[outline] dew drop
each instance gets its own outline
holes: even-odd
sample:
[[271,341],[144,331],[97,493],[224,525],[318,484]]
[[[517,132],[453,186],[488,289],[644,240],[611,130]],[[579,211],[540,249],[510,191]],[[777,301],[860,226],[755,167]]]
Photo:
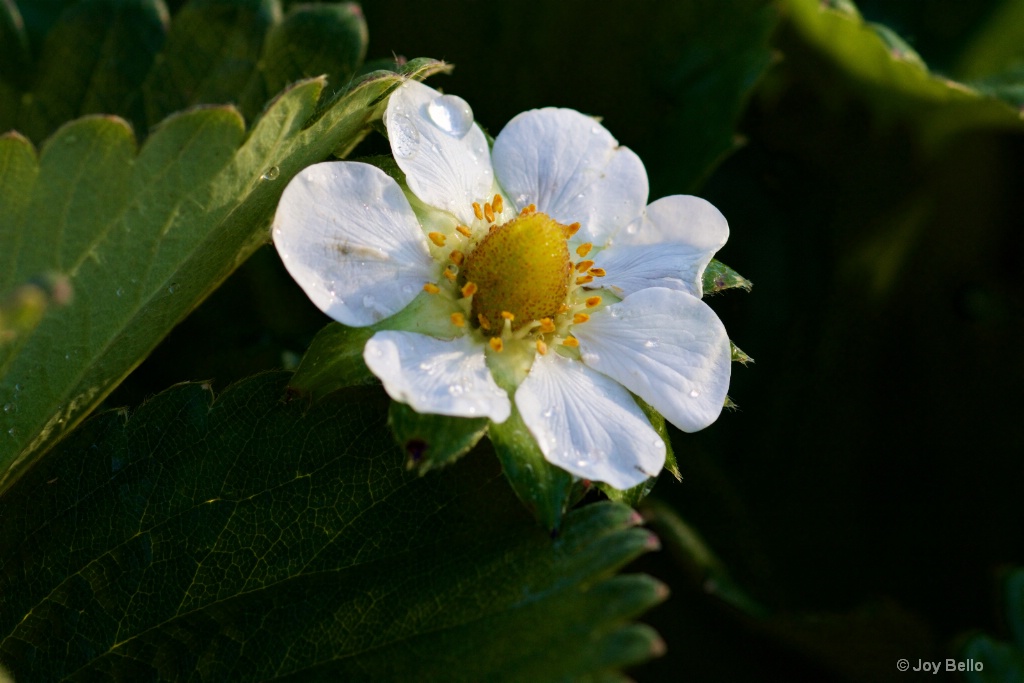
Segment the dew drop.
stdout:
[[463,386],[459,384],[453,384],[448,387],[448,393],[453,396],[461,396],[465,390]]
[[391,145],[395,155],[404,159],[411,159],[417,152],[421,137],[409,117],[403,114],[396,114],[393,118],[391,129],[392,138]]
[[8,413],[16,412],[17,408],[16,404],[12,403],[8,403],[3,406],[3,412]]
[[7,431],[8,435],[12,437],[16,437],[17,433],[16,429],[12,427]]
[[633,235],[637,233],[638,229],[638,225],[635,223],[631,223],[626,229],[627,234]]
[[367,295],[363,297],[362,303],[365,308],[372,308],[376,302],[374,297],[371,295]]
[[647,348],[655,348],[659,346],[659,342],[656,340],[651,339],[644,342],[644,346]]
[[269,168],[262,174],[260,179],[264,181],[270,181],[274,180],[280,176],[280,170],[278,166],[273,166]]
[[590,462],[586,460],[581,459],[576,461],[576,466],[582,468],[587,467],[591,464]]
[[696,389],[694,389],[689,392],[689,396],[692,398],[697,398],[700,396],[700,392]]
[[178,283],[173,283],[169,285],[167,290],[169,294],[174,294],[177,290],[179,286]]
[[22,389],[22,386],[19,384],[15,384],[14,389],[15,393],[19,393]]
[[433,123],[441,130],[452,137],[461,138],[470,130],[474,119],[472,110],[466,101],[456,95],[441,95],[432,101],[427,108],[428,115]]
[[415,289],[411,284],[405,284],[402,288],[403,293],[408,295],[413,293]]
[[117,288],[115,293],[117,297],[122,297],[124,293],[124,292],[123,288],[118,287],[120,288]]

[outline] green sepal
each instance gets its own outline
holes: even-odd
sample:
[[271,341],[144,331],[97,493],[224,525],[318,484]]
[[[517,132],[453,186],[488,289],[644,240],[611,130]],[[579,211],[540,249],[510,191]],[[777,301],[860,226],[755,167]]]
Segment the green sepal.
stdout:
[[[669,472],[678,482],[682,479],[672,445],[666,420],[658,411],[637,395],[633,395],[633,399],[641,409],[655,431],[665,444],[666,450],[666,459],[663,468]],[[651,492],[659,477],[651,477],[628,490],[618,490],[602,482],[596,484],[609,499],[635,507]]]
[[728,289],[741,288],[749,292],[752,287],[752,283],[728,266],[716,259],[712,259],[704,272],[702,280],[702,288],[705,295],[719,292]]
[[450,465],[467,453],[487,433],[488,418],[469,418],[419,413],[406,404],[392,401],[389,411],[389,424],[400,447],[407,457],[406,464],[407,469],[416,469],[421,475],[434,468]]
[[967,683],[1001,683],[1024,680],[1024,651],[1008,643],[997,641],[985,635],[975,635],[959,651],[960,661],[968,660],[983,663],[984,667],[982,671],[963,672],[963,676]]
[[734,362],[738,362],[744,365],[754,362],[753,358],[747,354],[734,343],[730,339],[731,355],[731,360]]
[[547,462],[513,403],[511,416],[501,424],[491,422],[489,436],[506,477],[517,496],[543,526],[553,533],[557,532],[572,495],[574,479],[571,474]]

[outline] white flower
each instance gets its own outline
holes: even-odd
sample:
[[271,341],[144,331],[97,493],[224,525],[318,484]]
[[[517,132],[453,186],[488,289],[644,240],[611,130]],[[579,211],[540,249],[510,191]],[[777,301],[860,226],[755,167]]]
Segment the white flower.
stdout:
[[639,395],[681,430],[692,432],[710,425],[722,411],[730,376],[730,343],[721,321],[701,299],[703,270],[728,237],[728,222],[710,203],[692,196],[669,196],[647,206],[648,182],[642,162],[594,120],[573,110],[548,108],[518,114],[498,135],[491,151],[466,102],[410,80],[393,93],[384,117],[396,163],[405,175],[406,188],[377,167],[357,162],[327,162],[306,168],[285,189],[273,224],[274,241],[288,270],[317,306],[345,326],[369,326],[396,315],[403,328],[377,331],[364,348],[364,360],[392,398],[424,413],[507,420],[514,403],[547,460],[577,476],[625,489],[659,473],[665,461],[665,446],[629,392]]

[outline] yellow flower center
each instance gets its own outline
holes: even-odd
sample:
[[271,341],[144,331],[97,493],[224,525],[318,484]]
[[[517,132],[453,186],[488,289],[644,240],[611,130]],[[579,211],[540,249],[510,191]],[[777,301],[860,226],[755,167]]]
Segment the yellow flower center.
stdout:
[[[511,331],[517,331],[524,325],[536,320],[555,317],[569,290],[569,279],[573,269],[567,242],[569,229],[541,212],[519,216],[508,222],[492,228],[466,259],[462,273],[465,281],[476,285],[471,312],[473,320],[478,321],[484,333],[490,336],[501,335],[504,319],[511,321]],[[485,320],[490,330],[484,330]]]

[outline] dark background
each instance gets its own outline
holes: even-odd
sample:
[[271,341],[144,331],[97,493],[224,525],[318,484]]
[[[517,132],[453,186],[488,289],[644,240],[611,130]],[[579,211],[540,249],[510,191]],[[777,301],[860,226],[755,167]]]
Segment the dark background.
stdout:
[[[630,673],[639,680],[778,681],[906,680],[894,661],[954,657],[964,634],[978,629],[1005,638],[997,581],[1001,571],[1024,562],[1024,440],[1021,422],[1024,241],[1021,217],[1023,142],[1022,131],[956,124],[939,144],[921,134],[924,118],[948,116],[941,108],[890,107],[889,94],[868,89],[790,27],[784,7],[759,2],[517,3],[367,1],[363,7],[370,33],[369,59],[428,56],[455,63],[455,72],[430,83],[465,98],[492,135],[521,110],[548,105],[568,106],[596,116],[647,163],[652,199],[673,193],[697,193],[721,208],[733,231],[719,258],[755,282],[752,293],[726,292],[709,300],[736,341],[757,363],[734,367],[731,395],[739,407],[698,435],[673,434],[683,482],[665,477],[652,494],[662,507],[647,509],[667,548],[634,567],[662,578],[674,595],[646,617],[667,641],[665,656]],[[218,388],[257,371],[293,364],[325,320],[286,276],[271,247],[265,247],[171,335],[107,402],[133,405],[178,380],[212,379]],[[877,1],[860,3],[862,14],[899,32],[933,69],[949,76],[998,3],[954,0]],[[680,551],[666,518],[685,520],[722,562],[712,570]],[[724,580],[745,597],[724,595]],[[370,140],[356,155],[381,148]]]

